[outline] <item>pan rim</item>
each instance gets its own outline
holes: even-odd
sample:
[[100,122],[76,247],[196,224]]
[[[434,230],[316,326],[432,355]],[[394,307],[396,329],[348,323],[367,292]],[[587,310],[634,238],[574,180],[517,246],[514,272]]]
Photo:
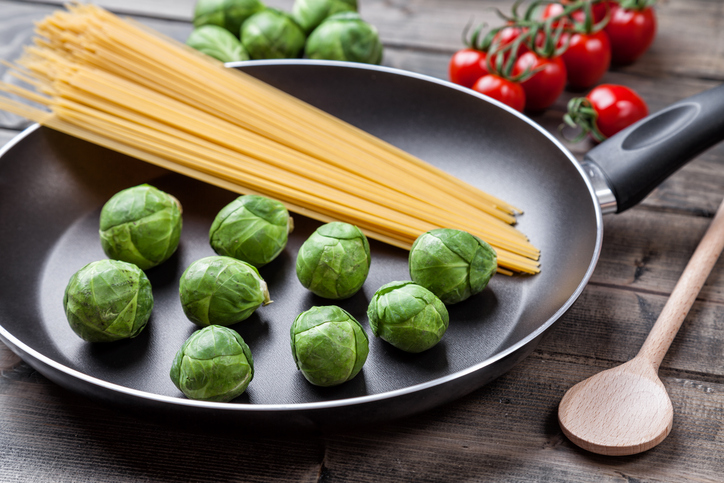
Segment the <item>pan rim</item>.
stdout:
[[[526,346],[544,333],[568,310],[581,294],[591,277],[600,255],[603,236],[602,211],[591,182],[576,159],[565,146],[546,130],[523,114],[494,99],[453,83],[427,75],[390,67],[339,61],[296,59],[263,60],[236,62],[224,64],[230,68],[260,65],[314,65],[355,69],[382,72],[429,82],[451,88],[479,98],[512,114],[542,134],[564,154],[576,169],[587,188],[593,205],[597,232],[593,254],[584,275],[573,293],[557,311],[535,330],[508,348],[468,368],[422,383],[376,394],[333,400],[302,403],[274,404],[226,403],[193,400],[172,396],[166,396],[115,384],[83,373],[58,362],[30,347],[11,334],[0,322],[0,338],[24,361],[23,354],[56,371],[99,388],[132,397],[160,403],[204,409],[250,412],[301,412],[367,404],[424,391],[475,373],[507,357]],[[41,126],[36,122],[19,133],[0,150],[0,161],[7,152]]]

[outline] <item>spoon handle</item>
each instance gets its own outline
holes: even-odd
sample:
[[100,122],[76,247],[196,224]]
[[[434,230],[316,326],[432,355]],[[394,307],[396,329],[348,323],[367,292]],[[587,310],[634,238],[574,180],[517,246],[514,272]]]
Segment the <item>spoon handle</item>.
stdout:
[[639,352],[638,356],[649,360],[657,371],[664,357],[689,311],[724,247],[724,201],[722,201],[711,223],[682,274],[665,306]]

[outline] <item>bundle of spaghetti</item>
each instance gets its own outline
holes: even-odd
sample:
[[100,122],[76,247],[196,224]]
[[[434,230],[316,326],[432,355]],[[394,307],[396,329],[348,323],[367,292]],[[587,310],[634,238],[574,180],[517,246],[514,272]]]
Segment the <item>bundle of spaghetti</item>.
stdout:
[[538,273],[539,252],[514,225],[518,209],[369,134],[239,70],[226,68],[219,62],[133,22],[92,5],[70,5],[67,11],[58,11],[37,24],[35,42],[15,64],[9,64],[15,76],[32,86],[34,90],[0,82],[0,90],[39,104],[39,108],[0,96],[0,107],[48,127],[238,193],[260,194],[280,200],[292,211],[323,221],[339,220],[358,225],[368,236],[407,249],[422,232],[443,227],[463,229],[487,241],[496,249],[501,272]]

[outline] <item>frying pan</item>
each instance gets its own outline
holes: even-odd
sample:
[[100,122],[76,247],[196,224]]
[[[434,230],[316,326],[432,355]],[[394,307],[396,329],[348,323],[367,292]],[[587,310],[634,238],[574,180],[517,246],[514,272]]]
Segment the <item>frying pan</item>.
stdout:
[[[593,149],[582,165],[551,135],[524,116],[495,101],[443,81],[390,68],[333,62],[296,60],[251,62],[232,65],[362,128],[525,210],[517,225],[542,252],[542,272],[534,276],[495,276],[486,291],[450,308],[451,326],[440,344],[421,354],[406,354],[372,336],[368,361],[359,376],[340,386],[322,389],[308,384],[294,366],[289,345],[289,328],[296,315],[312,306],[331,303],[305,291],[293,272],[298,248],[320,223],[295,215],[295,230],[282,256],[260,270],[269,285],[274,303],[257,311],[251,318],[234,326],[251,347],[255,361],[255,376],[246,393],[229,404],[187,400],[171,383],[168,373],[174,354],[195,328],[184,316],[178,300],[178,280],[185,267],[198,258],[214,254],[208,244],[208,229],[216,213],[237,195],[36,125],[26,130],[0,152],[0,291],[0,339],[31,366],[61,386],[135,412],[172,419],[216,422],[237,427],[294,430],[338,428],[409,416],[463,396],[506,372],[534,349],[543,335],[580,295],[596,264],[602,239],[602,212],[622,211],[639,201],[678,166],[724,137],[723,117],[724,89],[718,88],[672,106]],[[179,250],[168,262],[147,272],[154,289],[155,308],[147,329],[135,339],[105,344],[86,344],[69,329],[62,308],[62,295],[70,275],[87,263],[105,257],[98,241],[98,216],[103,203],[117,191],[146,181],[178,197],[184,207],[184,229]],[[409,279],[406,251],[371,241],[373,261],[368,281],[357,295],[339,303],[367,328],[366,307],[375,290],[388,281]]]

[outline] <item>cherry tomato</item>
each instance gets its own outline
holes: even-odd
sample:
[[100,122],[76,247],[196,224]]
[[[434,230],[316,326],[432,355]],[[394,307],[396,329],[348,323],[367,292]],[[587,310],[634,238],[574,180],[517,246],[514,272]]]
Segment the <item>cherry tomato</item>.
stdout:
[[653,8],[649,6],[639,10],[631,10],[623,8],[619,5],[612,3],[610,20],[604,29],[610,39],[612,54],[612,62],[616,64],[628,64],[633,62],[641,56],[649,47],[653,41],[656,33],[656,18]]
[[608,138],[637,121],[648,115],[648,108],[646,104],[637,93],[625,86],[610,84],[602,84],[593,89],[586,97],[592,104],[598,115],[596,124],[600,132]]
[[452,57],[449,64],[449,80],[454,83],[471,88],[480,77],[488,74],[486,63],[487,54],[482,51],[470,48],[458,50]]
[[573,142],[580,140],[588,134],[596,141],[602,141],[648,115],[648,107],[641,97],[632,90],[624,86],[611,84],[602,84],[593,89],[586,97],[571,98],[568,105],[568,112],[564,116],[565,123],[572,127],[578,127],[582,131]]
[[526,52],[517,59],[513,73],[515,75],[519,75],[527,70],[542,69],[520,84],[525,92],[526,103],[525,110],[537,111],[545,109],[551,106],[562,92],[566,84],[567,76],[566,67],[561,57],[544,58],[539,56],[533,52]]
[[495,99],[517,110],[522,112],[525,106],[525,93],[520,84],[493,74],[489,74],[480,78],[471,89]]
[[581,89],[590,87],[596,84],[607,71],[611,62],[611,47],[607,34],[603,31],[589,34],[581,33],[575,33],[570,36],[568,48],[561,56],[566,66],[568,83],[573,88]]

